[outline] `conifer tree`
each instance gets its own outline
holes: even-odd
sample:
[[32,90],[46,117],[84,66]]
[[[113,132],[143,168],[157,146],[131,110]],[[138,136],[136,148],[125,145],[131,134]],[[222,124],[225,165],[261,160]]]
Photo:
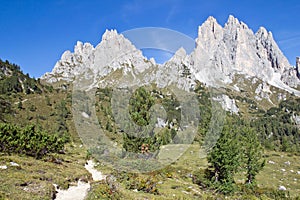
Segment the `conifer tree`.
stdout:
[[244,165],[246,169],[246,174],[247,178],[246,183],[249,184],[255,184],[255,178],[258,173],[262,170],[265,164],[265,160],[262,160],[263,154],[263,149],[260,142],[259,141],[255,131],[248,126],[246,126],[242,129],[243,143],[243,151]]
[[234,175],[237,171],[240,165],[241,157],[240,151],[241,147],[239,142],[238,131],[235,127],[230,124],[226,124],[224,127],[216,144],[212,149],[208,156],[208,162],[210,163],[211,171],[211,175],[210,180],[215,184],[221,186],[220,190],[224,192],[229,192],[233,190],[234,182]]

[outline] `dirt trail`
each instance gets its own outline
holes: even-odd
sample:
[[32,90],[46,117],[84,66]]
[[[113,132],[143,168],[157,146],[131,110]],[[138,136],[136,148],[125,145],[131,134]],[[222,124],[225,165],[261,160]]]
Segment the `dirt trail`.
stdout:
[[[87,183],[80,180],[79,180],[77,184],[77,186],[72,186],[70,187],[66,190],[62,190],[58,189],[56,184],[54,184],[55,187],[57,192],[55,200],[84,200],[87,195],[90,188],[91,187],[89,182]],[[104,175],[99,171],[94,168],[95,166],[95,164],[93,160],[89,160],[85,166],[85,167],[92,175],[93,181],[99,181],[105,179],[106,176]]]

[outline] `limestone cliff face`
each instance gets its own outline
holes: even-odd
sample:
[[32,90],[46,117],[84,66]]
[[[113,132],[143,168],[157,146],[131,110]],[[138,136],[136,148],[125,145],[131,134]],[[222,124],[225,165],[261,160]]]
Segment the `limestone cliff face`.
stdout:
[[68,50],[63,53],[60,60],[56,63],[51,73],[48,72],[41,77],[43,79],[50,83],[52,83],[60,81],[64,81],[69,82],[73,80],[75,76],[80,74],[81,72],[82,74],[82,65],[92,65],[93,63],[94,57],[93,55],[94,51],[94,47],[89,43],[87,43],[83,44],[82,42],[78,41],[74,48],[74,53],[73,53]]
[[[267,32],[265,28],[262,27],[254,34],[252,30],[247,27],[247,25],[230,15],[228,20],[223,29],[213,17],[209,17],[199,28],[196,48],[191,57],[196,77],[202,81],[214,84],[219,81],[223,83],[231,82],[233,74],[244,74],[244,75],[257,77],[272,84],[277,77],[278,80],[291,87],[297,87],[300,83],[297,75],[297,71],[293,68],[291,66],[286,58],[283,54],[274,40],[271,32]],[[207,80],[209,74],[213,77],[218,77]]]
[[142,71],[146,68],[152,66],[146,60],[141,51],[135,48],[128,39],[124,38],[123,35],[118,34],[116,30],[107,31],[102,35],[102,40],[95,48],[89,43],[82,44],[82,42],[78,42],[74,48],[74,53],[67,51],[64,52],[61,58],[56,64],[51,72],[46,74],[42,76],[42,80],[43,79],[50,83],[61,81],[65,81],[69,82],[73,81],[75,77],[88,71],[92,73],[94,77],[103,77],[116,70],[120,68],[124,68],[124,70],[128,70],[125,68],[131,68],[135,66],[135,70]]
[[155,81],[157,85],[162,87],[174,83],[185,89],[193,87],[194,81],[198,80],[208,85],[215,86],[222,86],[232,82],[235,75],[241,74],[247,77],[256,77],[269,84],[291,92],[298,92],[293,89],[300,85],[299,76],[299,64],[294,69],[283,54],[274,40],[272,34],[262,27],[255,33],[245,24],[232,16],[229,17],[224,27],[220,26],[215,18],[210,17],[199,27],[195,50],[189,55],[186,55],[185,49],[179,49],[171,59],[162,65],[156,64],[153,59],[147,60],[137,48],[127,39],[123,35],[119,34],[114,30],[105,32],[100,43],[95,47],[88,43],[77,42],[73,54],[69,51],[64,52],[61,58],[56,64],[51,72],[44,75],[41,78],[50,83],[61,81],[72,82],[75,77],[88,71],[91,72],[94,83],[119,69],[122,70],[123,75],[132,74],[133,79],[138,74],[148,73],[148,77],[144,77],[144,81]]

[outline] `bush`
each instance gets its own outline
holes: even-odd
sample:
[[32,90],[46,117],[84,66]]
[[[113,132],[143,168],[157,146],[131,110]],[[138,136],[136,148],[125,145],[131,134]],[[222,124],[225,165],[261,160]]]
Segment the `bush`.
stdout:
[[68,138],[64,136],[60,136],[55,134],[50,135],[45,132],[39,131],[34,128],[36,127],[32,125],[21,128],[15,125],[1,123],[0,126],[0,151],[7,153],[16,153],[23,154],[31,156],[38,158],[42,157],[48,153],[58,153],[62,151],[64,147],[64,145],[68,140]]
[[36,111],[36,107],[35,106],[31,104],[29,107],[29,109],[31,112],[35,112]]
[[120,194],[116,191],[112,191],[110,187],[105,181],[101,181],[101,182],[96,183],[92,185],[91,192],[89,192],[87,199],[88,200],[98,200],[96,199],[102,200],[119,199],[121,199]]
[[131,190],[136,190],[151,194],[158,195],[159,193],[157,186],[156,186],[158,181],[157,174],[155,173],[140,174],[132,173],[128,173],[124,171],[115,171],[114,174],[119,182],[125,184],[126,189]]
[[268,197],[269,198],[279,200],[287,199],[291,199],[290,195],[288,191],[284,191],[275,189],[265,188],[258,188],[255,190],[256,196],[260,196],[264,195]]
[[202,188],[207,188],[211,186],[211,182],[209,179],[209,177],[213,176],[209,173],[212,173],[207,169],[202,169],[198,170],[194,172],[193,171],[192,181],[193,183],[198,185]]
[[127,189],[131,190],[135,190],[142,191],[146,193],[157,194],[159,194],[156,185],[157,183],[156,178],[150,175],[146,176],[140,175],[136,175],[138,176],[133,176],[132,178],[128,180],[127,185]]

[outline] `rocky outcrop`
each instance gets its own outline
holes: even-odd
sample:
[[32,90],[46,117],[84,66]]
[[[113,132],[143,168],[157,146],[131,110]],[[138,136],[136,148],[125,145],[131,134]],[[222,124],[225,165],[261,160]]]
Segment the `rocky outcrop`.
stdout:
[[223,94],[223,95],[213,98],[215,101],[220,102],[221,105],[223,109],[230,112],[231,113],[238,114],[239,110],[239,108],[237,107],[234,99],[230,99],[228,96]]
[[266,82],[262,82],[264,83],[259,84],[255,91],[255,94],[258,96],[255,96],[255,99],[260,100],[264,99],[268,99],[270,102],[270,98],[269,95],[272,94],[272,93],[269,86]]
[[180,48],[174,55],[171,59],[162,65],[157,66],[158,70],[157,71],[154,75],[155,79],[155,83],[157,83],[158,87],[163,88],[168,86],[169,85],[176,85],[181,89],[188,91],[195,85],[195,77],[192,76],[194,75],[190,72],[189,61],[186,52],[183,48]]

